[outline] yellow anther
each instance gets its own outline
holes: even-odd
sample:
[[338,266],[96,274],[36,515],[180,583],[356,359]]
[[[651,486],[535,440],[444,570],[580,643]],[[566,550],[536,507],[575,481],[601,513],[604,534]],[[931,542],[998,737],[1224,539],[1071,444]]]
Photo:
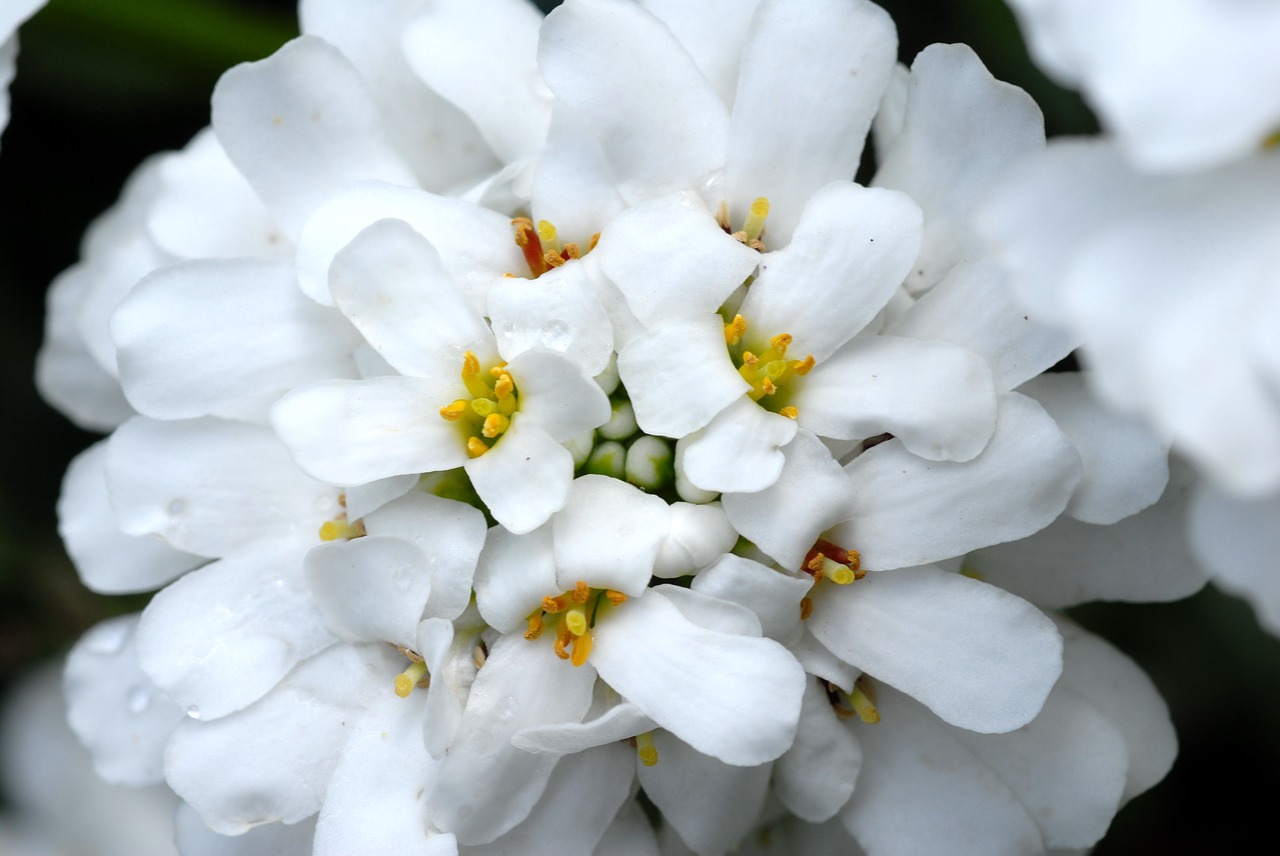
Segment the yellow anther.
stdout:
[[499,361],[493,366],[489,370],[490,375],[495,378],[500,378],[502,374],[506,371],[507,361]]
[[478,358],[472,351],[465,351],[463,358],[462,376],[464,380],[478,376],[480,372],[480,366]]
[[627,601],[628,597],[625,593],[615,590],[610,589],[605,591],[605,595],[611,604],[615,605],[619,605]]
[[736,314],[731,322],[725,325],[725,338],[728,345],[737,345],[746,331],[747,327],[744,317],[740,314]]
[[572,597],[573,601],[579,604],[585,604],[590,596],[590,589],[587,583],[583,579],[576,582]]
[[510,418],[499,413],[490,413],[485,419],[482,429],[483,436],[489,439],[493,439],[504,433],[510,425]]
[[646,732],[635,736],[635,741],[638,754],[640,760],[643,765],[649,767],[655,766],[658,762],[658,752],[654,744],[652,732]]
[[788,333],[783,333],[777,335],[770,339],[770,347],[776,352],[778,357],[785,356],[786,351],[793,341],[793,336]]
[[466,448],[468,455],[472,458],[478,458],[487,452],[489,448],[479,437],[472,436],[467,439]]
[[518,246],[523,247],[529,243],[531,235],[535,234],[531,219],[526,217],[519,217],[512,219],[511,223],[514,228],[515,236],[515,241]]
[[553,646],[553,651],[558,658],[568,660],[570,657],[567,647],[574,637],[562,621],[557,628],[557,636]]
[[770,395],[776,393],[777,387],[770,378],[767,376],[761,379],[760,384],[761,389],[765,395]]
[[778,412],[781,415],[787,418],[794,420],[798,418],[798,407],[788,405],[781,408]]
[[363,521],[358,520],[353,524],[342,518],[327,521],[319,528],[319,536],[322,541],[328,542],[342,539],[348,540],[366,535]]
[[755,366],[758,362],[758,357],[753,353],[749,351],[744,351],[742,355],[742,362],[744,366]]
[[762,233],[769,210],[769,200],[764,197],[758,197],[751,204],[743,229],[749,240],[759,239]]
[[564,243],[563,254],[569,259],[580,259],[582,254],[578,244],[571,242]]
[[801,620],[803,621],[808,619],[812,613],[813,606],[812,601],[809,597],[805,596],[800,603],[800,610]]
[[877,724],[881,718],[874,700],[874,692],[864,675],[856,680],[853,692],[849,696],[850,702],[861,721],[867,724]]
[[469,405],[467,401],[463,399],[459,399],[439,409],[440,416],[447,421],[457,421],[466,411]]
[[588,631],[588,621],[584,609],[580,606],[576,606],[564,612],[564,624],[572,635],[576,637],[581,636]]
[[600,233],[598,232],[591,237],[588,247],[588,252],[594,250],[597,245],[600,238]]
[[546,251],[543,258],[548,269],[565,265],[566,260],[554,251]]
[[805,375],[815,366],[815,358],[811,354],[806,356],[804,360],[793,362],[791,368],[795,374],[801,376]]
[[515,387],[514,382],[509,373],[503,372],[499,375],[493,391],[499,400],[499,401],[513,394]]
[[528,640],[532,640],[536,639],[541,635],[543,628],[543,615],[541,611],[535,611],[528,619],[528,628],[523,636]]
[[593,638],[590,630],[586,630],[583,634],[575,637],[572,644],[572,649],[571,662],[576,668],[586,663],[593,645]]
[[536,227],[537,233],[545,249],[553,249],[557,248],[557,231],[553,224],[544,219],[538,221]]
[[422,662],[412,662],[405,671],[395,677],[394,687],[396,695],[402,698],[407,698],[415,686],[424,687],[429,683],[429,676],[426,676],[426,665]]
[[547,596],[542,599],[542,609],[545,613],[552,614],[557,614],[564,611],[566,607],[566,601],[564,597],[555,598]]

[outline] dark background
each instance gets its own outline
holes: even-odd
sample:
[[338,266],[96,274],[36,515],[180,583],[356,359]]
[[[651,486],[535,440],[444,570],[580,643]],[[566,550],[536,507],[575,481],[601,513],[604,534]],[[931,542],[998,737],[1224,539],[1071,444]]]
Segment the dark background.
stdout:
[[[297,32],[294,3],[277,0],[55,0],[23,28],[9,127],[0,144],[0,285],[6,298],[0,320],[0,689],[36,660],[64,651],[83,630],[105,616],[138,609],[146,599],[97,597],[80,586],[56,536],[54,510],[62,472],[70,459],[97,438],[78,430],[38,398],[31,379],[43,323],[45,287],[58,272],[76,261],[80,237],[91,220],[114,201],[125,179],[142,159],[153,152],[180,147],[208,121],[208,96],[221,71],[235,63],[264,57]],[[1073,611],[1074,617],[1134,657],[1152,677],[1169,704],[1183,748],[1169,778],[1122,811],[1097,854],[1273,853],[1264,843],[1280,783],[1280,641],[1261,632],[1248,606],[1211,588],[1192,598],[1169,605],[1094,604]],[[1030,65],[1012,16],[999,0],[882,2],[897,22],[904,63],[931,42],[965,42],[973,46],[995,75],[1025,88],[1043,106],[1049,135],[1093,132],[1097,126],[1081,99],[1056,87]]]

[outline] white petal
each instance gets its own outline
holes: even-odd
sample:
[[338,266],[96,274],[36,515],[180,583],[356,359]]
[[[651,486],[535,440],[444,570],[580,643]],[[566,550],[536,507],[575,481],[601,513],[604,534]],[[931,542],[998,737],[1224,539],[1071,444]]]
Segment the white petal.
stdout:
[[572,263],[550,270],[534,280],[507,276],[495,281],[489,292],[488,311],[501,355],[509,361],[533,348],[546,348],[563,354],[582,367],[588,376],[594,377],[607,367],[613,348],[613,334],[608,314],[596,294],[583,265]]
[[849,693],[853,691],[854,684],[860,673],[857,669],[840,659],[817,640],[806,627],[797,638],[788,642],[788,648],[801,664],[807,673],[821,678]]
[[555,558],[560,591],[572,589],[578,580],[585,580],[591,587],[615,589],[636,598],[645,592],[661,545],[669,528],[669,512],[666,502],[625,482],[599,475],[586,475],[574,480],[566,505],[552,520]]
[[473,506],[418,491],[414,491],[380,508],[364,520],[368,535],[392,535],[414,544],[425,556],[429,570],[431,595],[427,605],[427,615],[455,619],[464,611],[470,599],[471,586],[478,556],[484,543],[487,526],[482,512]]
[[1106,408],[1086,389],[1084,377],[1077,373],[1055,373],[1038,376],[1021,387],[1019,391],[1036,399],[1056,421],[1080,454],[1083,462],[1083,476],[1066,512],[1082,522],[1100,524],[1114,523],[1149,506],[1159,498],[1168,480],[1167,445],[1154,435],[1147,426],[1135,419]]
[[904,697],[885,687],[876,694],[882,721],[875,725],[854,728],[865,757],[854,795],[840,819],[867,852],[894,856],[921,853],[945,853],[957,856],[1020,856],[1045,852],[1041,834],[1014,792],[954,736],[956,732]]
[[254,827],[243,834],[232,836],[219,834],[208,828],[195,810],[188,804],[180,802],[175,819],[175,841],[182,856],[312,856],[315,818],[311,817],[291,825],[278,822],[267,823]]
[[1006,391],[1039,374],[1061,360],[1079,344],[1078,337],[1067,329],[1049,324],[1049,318],[1015,299],[1007,272],[985,256],[968,259],[952,267],[942,280],[926,292],[901,316],[884,330],[889,335],[950,342],[987,358],[998,390]]
[[994,79],[971,49],[964,45],[932,45],[923,50],[913,62],[903,129],[876,174],[875,185],[902,190],[919,203],[925,215],[924,246],[907,286],[915,293],[939,281],[951,267],[965,257],[972,242],[967,221],[974,206],[990,185],[992,178],[1020,156],[1044,146],[1043,119],[1033,100],[1017,87]]
[[580,720],[588,709],[596,672],[589,666],[575,667],[555,656],[549,639],[529,641],[515,635],[501,637],[493,646],[474,683],[459,729],[439,768],[435,786],[427,793],[428,820],[437,827],[454,832],[462,844],[480,844],[492,841],[526,818],[543,791],[558,760],[556,756],[530,754],[509,744],[516,732],[532,726]]
[[333,542],[316,546],[307,553],[304,565],[307,585],[318,609],[330,630],[342,637],[361,642],[388,642],[411,648],[415,647],[418,626],[431,591],[431,569],[425,554],[412,543],[392,536],[370,535],[345,542]]
[[454,378],[429,378],[382,377],[358,381],[325,381],[297,389],[281,398],[271,410],[272,425],[304,471],[319,479],[337,484],[358,484],[397,475],[448,470],[465,464],[468,457],[458,427],[440,417],[438,409],[456,399],[462,384]]
[[826,694],[815,680],[808,680],[806,685],[796,743],[777,760],[774,770],[774,790],[781,801],[794,814],[811,823],[821,823],[834,817],[853,793],[862,763],[862,751],[857,739],[838,719]]
[[754,637],[762,636],[761,621],[755,612],[748,607],[738,602],[673,584],[664,584],[651,588],[650,592],[659,591],[667,601],[676,607],[684,618],[693,624],[704,629],[724,634]]
[[660,856],[652,824],[637,801],[631,800],[624,804],[598,844],[595,856]]
[[995,587],[929,566],[872,574],[848,586],[827,586],[813,597],[814,610],[806,625],[814,636],[842,659],[919,700],[946,722],[981,733],[1001,733],[1020,727],[1035,717],[1062,669],[1062,641],[1052,622],[1032,605]]
[[1167,602],[1189,596],[1199,590],[1209,578],[1190,550],[1186,529],[1188,500],[1192,491],[1189,468],[1184,465],[1171,473],[1171,480],[1159,502],[1137,514],[1109,526],[1082,523],[1066,515],[1030,537],[974,551],[965,560],[965,568],[983,580],[999,586],[1044,607],[1062,608],[1093,600],[1137,602]]
[[483,0],[479,2],[429,4],[405,30],[403,40],[410,64],[424,82],[471,118],[500,159],[507,162],[536,151],[545,139],[550,116],[550,101],[539,78],[535,56],[542,19],[536,7],[524,0]]
[[858,550],[864,567],[880,570],[918,565],[962,554],[982,546],[1022,538],[1050,524],[1064,510],[1082,471],[1079,456],[1055,424],[1033,400],[1014,393],[1001,394],[996,429],[987,447],[974,459],[963,463],[926,461],[909,454],[897,441],[884,442],[866,451],[846,467],[857,491],[850,521],[834,529],[830,539]]
[[591,856],[619,808],[629,798],[634,777],[633,753],[625,746],[613,745],[566,757],[554,770],[543,795],[526,820],[493,843],[466,848],[466,856],[521,856],[536,853],[553,842],[556,856]]
[[221,560],[191,572],[156,595],[144,610],[138,632],[138,656],[146,672],[184,709],[208,720],[240,710],[270,692],[285,675],[301,662],[333,645],[337,638],[329,632],[302,578],[302,551],[292,546],[269,548],[265,544],[252,552]]
[[789,240],[806,199],[827,182],[852,179],[858,167],[864,141],[896,60],[897,42],[893,22],[885,11],[869,2],[832,0],[768,0],[758,8],[745,46],[731,122],[725,182],[734,224],[740,221],[754,197],[765,196],[772,203],[766,239],[780,246]]
[[399,476],[394,476],[361,485],[348,486],[345,493],[347,511],[349,518],[353,520],[362,518],[412,490],[419,482],[418,474],[407,474]]
[[431,778],[432,763],[422,743],[420,733],[424,694],[416,692],[404,700],[386,691],[375,696],[359,720],[354,723],[337,760],[317,822],[313,856],[348,856],[355,853],[394,853],[409,856],[433,856],[438,852],[430,839],[438,838],[426,829],[424,791]]
[[329,287],[329,269],[335,254],[366,228],[381,219],[394,218],[406,222],[434,245],[448,273],[468,296],[477,310],[483,310],[488,289],[494,278],[524,270],[523,257],[515,244],[510,219],[459,199],[427,193],[420,190],[371,181],[355,183],[334,194],[308,219],[298,239],[297,271],[300,288],[310,298],[322,304],[333,305]]
[[793,440],[797,430],[796,421],[768,411],[743,395],[723,410],[705,427],[682,440],[684,475],[696,486],[708,491],[747,492],[763,490],[778,480],[786,460],[781,448]]
[[[358,339],[348,323],[338,314],[315,306],[299,293],[290,264],[249,260],[198,260],[163,269],[142,280],[112,317],[112,334],[118,347],[122,383],[131,403],[143,413],[167,420],[213,414],[259,418],[269,404],[289,388],[317,380],[356,376],[350,354]],[[236,340],[227,342],[224,332],[235,330]]]
[[336,645],[308,660],[284,679],[275,691],[243,711],[208,723],[190,717],[178,725],[166,751],[166,780],[179,795],[197,810],[210,829],[225,835],[238,835],[257,825],[277,820],[293,824],[319,811],[329,780],[364,701],[385,688],[394,671],[392,651],[385,646]]
[[111,507],[106,478],[107,440],[92,446],[73,460],[67,470],[58,502],[59,534],[84,584],[96,592],[114,594],[146,591],[158,588],[204,561],[202,557],[180,551],[161,538],[153,535],[132,536],[122,532]]
[[667,579],[693,574],[733,548],[738,538],[738,533],[730,523],[719,503],[697,504],[686,502],[675,502],[670,505],[670,528],[661,546],[653,573],[657,577]]
[[910,453],[931,460],[968,461],[978,455],[988,442],[996,424],[996,394],[988,365],[979,355],[949,343],[881,336],[858,336],[830,359],[818,364],[807,376],[793,381],[799,388],[792,402],[799,409],[801,424],[820,436],[845,440],[869,438],[887,432],[899,439]]
[[224,556],[258,540],[289,539],[301,545],[318,543],[318,527],[339,512],[338,490],[309,478],[298,469],[279,440],[265,427],[209,418],[189,421],[163,422],[137,417],[117,430],[107,444],[107,486],[122,530],[133,535],[159,535],[175,547],[205,556]]
[[727,105],[732,104],[736,90],[741,53],[748,37],[760,0],[712,0],[700,3],[688,3],[683,0],[641,0],[640,5],[667,24]]
[[477,493],[494,519],[514,533],[521,534],[539,527],[565,504],[568,498],[574,470],[572,454],[532,420],[526,421],[517,413],[509,428],[492,448],[480,457],[468,460],[463,466]]
[[138,615],[129,615],[105,620],[86,632],[68,655],[64,677],[67,722],[92,756],[94,771],[106,781],[135,787],[160,783],[163,779],[163,750],[172,729],[185,715],[146,675],[139,664],[135,641]]
[[638,766],[638,775],[645,792],[692,850],[702,856],[717,856],[726,852],[745,836],[754,825],[766,795],[771,765],[733,766],[697,751],[664,731],[656,731],[653,736],[659,759],[653,767]]
[[800,430],[792,442],[783,447],[784,465],[777,481],[762,490],[752,493],[724,493],[722,500],[728,518],[740,533],[786,569],[799,570],[805,555],[823,531],[847,517],[848,508],[853,499],[853,488],[849,479],[823,443],[809,431]]
[[545,81],[558,98],[567,103],[592,131],[603,148],[623,197],[632,203],[676,189],[693,188],[723,162],[728,121],[723,103],[688,55],[665,26],[635,5],[617,0],[590,3],[573,0],[549,14],[542,29],[537,60]]
[[1280,634],[1280,579],[1275,558],[1280,552],[1280,529],[1275,525],[1280,516],[1280,494],[1250,500],[1232,496],[1204,481],[1195,490],[1190,506],[1187,536],[1194,553],[1222,587],[1245,598],[1251,603],[1262,626],[1274,634]]
[[713,632],[690,623],[660,592],[653,591],[619,606],[597,624],[590,661],[607,683],[661,725],[697,749],[732,765],[753,765],[774,759],[792,743],[803,689],[803,673],[790,654],[773,640]]
[[750,387],[733,366],[725,344],[723,320],[717,315],[709,314],[663,324],[633,338],[618,353],[618,371],[635,411],[637,422],[645,433],[680,438],[707,425],[715,415],[744,395]]
[[369,91],[345,56],[321,39],[305,36],[291,41],[266,60],[236,66],[223,75],[213,93],[212,124],[229,157],[253,185],[288,232],[295,236],[308,215],[331,193],[350,181],[373,179],[409,186],[416,183],[414,176],[392,148]]
[[692,582],[692,590],[746,606],[759,617],[763,635],[780,640],[788,635],[799,620],[801,599],[807,594],[812,585],[812,579],[805,575],[792,575],[736,555],[724,555],[715,563],[699,572]]
[[426,618],[419,624],[416,650],[422,657],[431,681],[420,723],[424,746],[428,754],[438,761],[446,753],[461,720],[470,688],[477,674],[476,637],[473,633],[456,633],[453,624],[448,620],[440,618]]
[[403,220],[380,220],[361,232],[335,256],[329,271],[329,290],[336,305],[378,353],[402,375],[429,376],[448,366],[460,371],[464,351],[472,350],[487,357],[493,348],[492,333],[482,316],[446,272],[438,253],[429,241]]
[[740,310],[748,325],[745,343],[760,352],[770,337],[788,332],[795,338],[790,352],[798,358],[811,353],[820,364],[867,324],[888,301],[908,273],[920,250],[921,213],[912,199],[896,191],[863,187],[844,180],[823,186],[807,202],[795,228],[795,236],[785,248],[762,256],[760,276],[750,285]]
[[563,442],[602,425],[609,420],[611,413],[608,397],[581,367],[558,353],[539,348],[513,357],[507,367],[515,383],[519,399],[519,421],[538,425],[556,442]]
[[1092,702],[1122,734],[1128,749],[1128,762],[1124,795],[1125,802],[1155,785],[1170,771],[1177,753],[1177,740],[1167,707],[1151,680],[1136,663],[1102,639],[1087,632],[1065,618],[1058,617],[1056,621],[1064,640],[1064,670],[1060,684]]
[[724,232],[696,193],[684,192],[641,203],[613,219],[601,234],[597,252],[602,272],[620,287],[633,313],[644,324],[651,327],[687,316],[714,313],[754,271],[762,256]]
[[530,728],[517,733],[512,739],[513,745],[530,752],[566,755],[581,752],[587,749],[620,741],[653,730],[657,725],[633,704],[624,702],[614,706],[596,718],[580,723],[563,723]]
[[555,559],[552,547],[552,526],[545,525],[522,535],[514,535],[503,527],[495,526],[489,530],[476,570],[475,591],[477,605],[486,622],[503,633],[511,633],[523,626],[528,615],[537,608],[543,597],[557,595],[561,590],[557,584]]
[[582,248],[624,209],[624,203],[614,185],[614,179],[599,143],[591,135],[590,129],[561,101],[554,105],[547,141],[535,164],[529,196],[535,221],[546,219],[554,225],[561,241],[577,243]]

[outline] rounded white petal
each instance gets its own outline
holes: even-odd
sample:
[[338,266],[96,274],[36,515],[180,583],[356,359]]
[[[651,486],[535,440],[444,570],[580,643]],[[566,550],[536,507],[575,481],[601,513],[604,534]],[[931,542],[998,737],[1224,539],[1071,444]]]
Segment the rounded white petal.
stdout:
[[572,454],[534,421],[525,419],[517,412],[508,429],[494,446],[481,456],[467,461],[464,468],[477,493],[494,519],[514,533],[521,534],[537,528],[563,507],[568,498],[574,470]]
[[386,535],[371,535],[344,542],[335,542],[318,545],[307,553],[304,564],[307,586],[328,628],[339,636],[359,642],[388,642],[410,648],[416,645],[417,630],[431,591],[431,568],[425,554],[409,541]]
[[624,702],[611,708],[596,718],[580,723],[575,722],[547,725],[526,729],[513,736],[512,744],[528,752],[566,755],[581,752],[587,749],[621,741],[654,729],[657,725],[635,705]]
[[815,594],[808,629],[823,644],[842,659],[919,700],[948,723],[982,733],[1002,733],[1018,728],[1035,717],[1062,670],[1062,641],[1051,620],[1026,601],[988,584],[930,567],[875,573],[846,586],[829,585]]
[[241,64],[224,73],[214,91],[212,101],[212,125],[228,155],[290,234],[295,236],[306,218],[326,197],[348,182],[371,178],[411,187],[417,180],[392,147],[367,85],[339,50],[320,39],[302,35],[262,61]]
[[605,682],[662,726],[698,750],[733,765],[757,765],[777,757],[793,742],[805,676],[789,653],[773,640],[706,630],[692,623],[656,589],[617,607],[594,627],[595,641],[590,660]]
[[763,634],[768,637],[781,640],[790,635],[800,618],[800,602],[812,586],[812,579],[805,574],[794,575],[779,571],[749,559],[727,553],[712,565],[700,571],[691,584],[692,590],[746,606],[759,618]]
[[105,620],[86,632],[68,655],[63,683],[67,706],[66,718],[73,731],[92,756],[94,771],[105,781],[137,787],[163,781],[163,749],[173,728],[184,716],[183,712],[141,669],[135,643],[138,615],[129,615]]
[[534,348],[543,348],[563,354],[581,367],[591,378],[605,370],[613,353],[613,332],[607,312],[597,296],[583,264],[572,263],[550,270],[532,281],[518,277],[504,277],[495,281],[488,294],[488,313],[502,358],[510,361]]
[[169,694],[181,708],[204,719],[215,719],[244,708],[270,692],[295,666],[335,643],[302,578],[303,551],[292,545],[260,547],[208,565],[183,577],[156,595],[143,612],[137,635],[138,657],[148,675]]
[[879,570],[913,566],[959,555],[980,547],[1024,537],[1047,526],[1063,511],[1081,475],[1080,458],[1057,426],[1036,402],[1015,393],[1002,394],[995,433],[981,454],[968,462],[928,461],[909,454],[898,441],[884,442],[866,451],[845,467],[856,488],[850,520],[832,530],[831,540],[861,552],[863,567]]
[[624,204],[614,185],[614,179],[599,143],[591,135],[590,129],[561,101],[553,109],[546,144],[535,163],[529,195],[535,221],[546,219],[554,225],[561,241],[578,243],[580,249],[589,246],[592,239],[624,209]]
[[58,531],[82,581],[88,588],[101,593],[117,594],[145,591],[156,589],[204,561],[203,557],[178,550],[156,534],[128,535],[122,531],[111,506],[106,477],[107,441],[103,440],[75,457],[67,469],[58,503]]
[[1260,623],[1272,633],[1280,635],[1280,575],[1277,571],[1276,556],[1280,554],[1280,528],[1275,524],[1280,518],[1280,494],[1254,499],[1245,499],[1233,496],[1207,482],[1201,482],[1193,493],[1188,518],[1188,537],[1193,553],[1223,587],[1245,598],[1253,607]]
[[792,381],[799,389],[792,400],[799,411],[801,425],[820,436],[844,440],[858,440],[890,432],[912,454],[932,460],[969,461],[984,449],[996,425],[996,393],[988,365],[980,356],[950,343],[882,336],[859,336],[803,377]]
[[738,538],[738,533],[729,521],[720,503],[695,504],[687,502],[675,502],[670,505],[670,528],[662,544],[653,573],[656,577],[668,579],[693,574],[733,548]]
[[569,1],[548,15],[541,32],[537,57],[544,79],[559,100],[564,101],[592,131],[604,151],[624,199],[634,202],[673,190],[696,187],[723,162],[728,120],[723,102],[667,27],[637,6],[623,0]]
[[710,0],[698,3],[689,3],[684,0],[640,0],[640,5],[666,24],[691,56],[726,104],[732,104],[736,90],[742,49],[748,38],[760,0]]
[[[340,315],[312,304],[298,291],[291,264],[283,262],[214,259],[191,261],[160,270],[140,281],[113,316],[111,330],[117,347],[122,383],[130,402],[141,412],[166,420],[218,414],[259,419],[275,399],[292,387],[322,379],[355,377],[356,371],[351,354],[359,338]],[[227,341],[224,331],[235,331],[235,341]]]
[[256,826],[241,835],[230,836],[217,833],[207,827],[196,811],[189,804],[180,802],[175,819],[175,841],[182,856],[312,856],[315,827],[315,818],[311,817],[294,824],[274,822]]
[[816,680],[808,680],[806,685],[796,742],[775,764],[773,785],[778,798],[793,814],[810,823],[822,823],[834,817],[852,795],[862,764],[862,752],[857,738],[837,717],[826,694]]
[[537,425],[555,441],[561,443],[606,423],[612,415],[608,397],[582,368],[566,357],[554,351],[540,348],[522,353],[512,358],[507,367],[515,383],[519,401],[519,421]]
[[793,440],[797,431],[796,421],[768,411],[743,394],[717,414],[706,427],[681,440],[678,458],[686,478],[694,485],[705,490],[728,492],[749,492],[763,490],[778,481],[786,460],[782,448]]
[[271,410],[271,423],[302,469],[314,477],[335,484],[359,484],[397,475],[448,470],[462,465],[468,461],[463,438],[456,425],[440,417],[439,409],[458,398],[462,381],[451,377],[439,378],[380,377],[361,381],[325,381],[296,389],[282,397]]
[[665,501],[620,480],[598,475],[585,475],[573,481],[566,504],[552,520],[555,562],[559,591],[572,589],[577,581],[584,580],[592,587],[614,589],[634,598],[644,594],[660,549],[669,529],[671,513]]
[[542,598],[560,593],[556,575],[557,571],[552,544],[552,526],[545,525],[518,536],[500,526],[490,528],[480,556],[475,577],[475,592],[477,605],[486,622],[503,633],[512,633],[522,627],[530,613],[539,607]]
[[876,316],[906,277],[920,250],[921,218],[919,207],[906,195],[894,190],[862,187],[849,181],[837,181],[819,188],[807,202],[795,228],[795,235],[786,247],[760,257],[761,273],[748,289],[740,310],[748,325],[745,343],[761,351],[770,337],[787,332],[795,338],[788,355],[800,358],[811,353],[820,364]]
[[893,22],[883,9],[863,0],[766,0],[757,9],[743,53],[730,127],[725,183],[733,223],[740,222],[754,197],[768,197],[772,206],[765,239],[780,246],[789,240],[806,199],[827,182],[851,179],[858,168],[863,144],[896,59],[897,40]]

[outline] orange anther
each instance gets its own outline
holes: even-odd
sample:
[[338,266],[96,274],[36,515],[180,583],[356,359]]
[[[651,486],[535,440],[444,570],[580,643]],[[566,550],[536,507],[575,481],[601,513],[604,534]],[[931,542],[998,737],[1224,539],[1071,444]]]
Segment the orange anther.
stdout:
[[606,598],[614,605],[619,605],[627,601],[628,597],[625,593],[615,590],[610,589],[605,592]]
[[477,437],[473,436],[468,438],[466,446],[468,455],[472,458],[478,458],[487,452],[489,448],[484,442]]
[[528,628],[523,636],[528,640],[532,640],[536,639],[541,635],[543,628],[543,614],[539,611],[535,611],[535,613],[528,618]]
[[590,589],[588,585],[585,581],[580,580],[576,582],[572,597],[574,601],[579,604],[586,603],[590,593]]

